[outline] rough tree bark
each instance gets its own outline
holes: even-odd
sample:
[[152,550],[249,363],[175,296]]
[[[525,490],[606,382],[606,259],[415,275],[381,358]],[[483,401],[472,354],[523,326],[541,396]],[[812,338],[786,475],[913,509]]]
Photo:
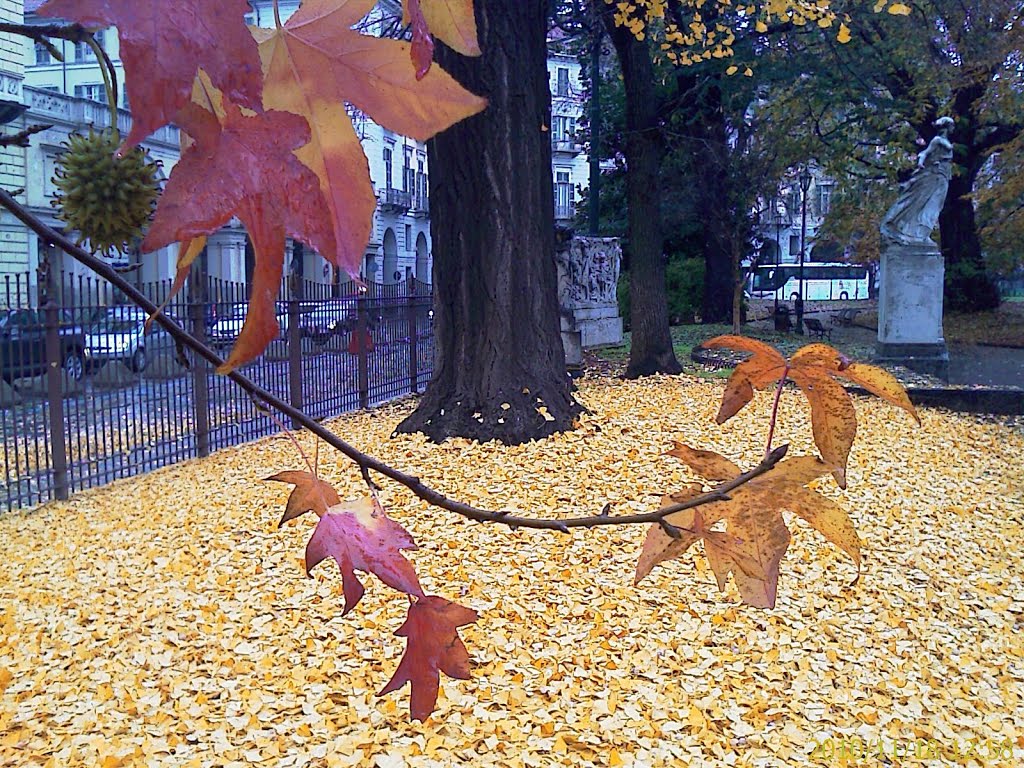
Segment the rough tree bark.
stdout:
[[607,31],[615,47],[623,75],[626,109],[626,137],[625,147],[630,265],[631,353],[625,376],[633,378],[659,373],[679,373],[682,369],[674,354],[669,325],[661,215],[661,191],[658,183],[660,167],[664,153],[662,130],[659,121],[655,75],[648,42],[638,40],[626,27],[616,26],[612,13],[606,11],[602,16]]
[[460,122],[428,143],[431,213],[436,351],[434,376],[416,410],[397,427],[400,432],[422,432],[435,442],[454,436],[516,444],[570,429],[581,408],[572,397],[560,335],[554,243],[553,181],[551,176],[550,101],[546,63],[547,0],[474,0],[482,58],[464,58],[438,43],[437,61],[466,88],[490,100],[485,112]]

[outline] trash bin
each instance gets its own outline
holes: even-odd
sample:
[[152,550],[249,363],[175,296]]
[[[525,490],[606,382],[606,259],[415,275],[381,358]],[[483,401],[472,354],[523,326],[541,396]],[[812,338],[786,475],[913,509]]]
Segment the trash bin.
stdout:
[[776,331],[790,331],[792,326],[790,316],[790,310],[788,306],[783,304],[778,306],[775,311],[774,318],[774,327]]

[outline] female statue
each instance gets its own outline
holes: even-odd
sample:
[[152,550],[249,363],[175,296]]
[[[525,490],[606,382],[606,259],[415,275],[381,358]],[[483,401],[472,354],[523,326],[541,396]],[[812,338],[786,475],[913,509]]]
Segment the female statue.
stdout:
[[948,137],[953,127],[953,120],[949,117],[941,117],[933,123],[939,132],[919,155],[917,167],[909,180],[902,185],[900,197],[881,220],[880,229],[883,242],[887,244],[936,246],[929,236],[936,225],[947,194],[952,165],[953,147]]

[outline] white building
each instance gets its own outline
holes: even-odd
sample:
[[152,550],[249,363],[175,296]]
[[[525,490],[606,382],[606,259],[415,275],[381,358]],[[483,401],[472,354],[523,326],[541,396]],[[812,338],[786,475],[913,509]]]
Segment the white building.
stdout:
[[584,99],[581,65],[575,56],[552,53],[548,57],[547,65],[552,103],[551,113],[552,169],[554,187],[554,206],[556,223],[567,224],[574,218],[576,205],[580,198],[579,188],[589,182],[589,161],[579,137],[579,122],[583,115]]

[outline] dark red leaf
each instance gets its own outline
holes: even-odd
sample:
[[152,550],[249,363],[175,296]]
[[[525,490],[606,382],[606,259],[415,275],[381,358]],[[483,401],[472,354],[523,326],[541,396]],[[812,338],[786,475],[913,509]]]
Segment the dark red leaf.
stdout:
[[173,121],[179,110],[189,103],[196,74],[201,67],[213,83],[233,102],[257,111],[261,110],[262,73],[256,43],[246,26],[244,15],[252,10],[247,0],[191,0],[187,2],[172,2],[160,0],[50,0],[37,10],[40,15],[72,20],[89,27],[117,27],[126,80],[125,86],[133,117],[132,129],[125,144],[132,147],[160,127]]
[[475,622],[479,616],[475,611],[437,596],[426,596],[410,604],[407,619],[395,634],[407,638],[407,649],[394,675],[379,695],[383,695],[402,688],[407,682],[411,683],[410,709],[412,718],[425,721],[435,708],[439,688],[440,672],[457,679],[469,679],[470,674],[468,653],[456,628]]
[[220,372],[228,371],[258,356],[279,331],[273,305],[280,288],[286,234],[299,238],[323,254],[335,252],[334,229],[322,212],[328,207],[316,174],[300,162],[292,152],[306,144],[311,136],[305,119],[287,112],[269,111],[252,116],[243,115],[239,107],[223,99],[223,116],[218,116],[191,102],[179,113],[182,126],[195,141],[175,166],[159,203],[153,224],[141,246],[144,252],[214,232],[236,215],[243,221],[254,245],[256,260],[248,314],[236,344]]
[[330,507],[340,504],[341,500],[336,491],[331,485],[321,480],[308,471],[285,471],[266,478],[266,480],[295,484],[294,488],[288,499],[285,512],[280,522],[279,527],[309,511],[313,511],[320,515],[325,514]]

